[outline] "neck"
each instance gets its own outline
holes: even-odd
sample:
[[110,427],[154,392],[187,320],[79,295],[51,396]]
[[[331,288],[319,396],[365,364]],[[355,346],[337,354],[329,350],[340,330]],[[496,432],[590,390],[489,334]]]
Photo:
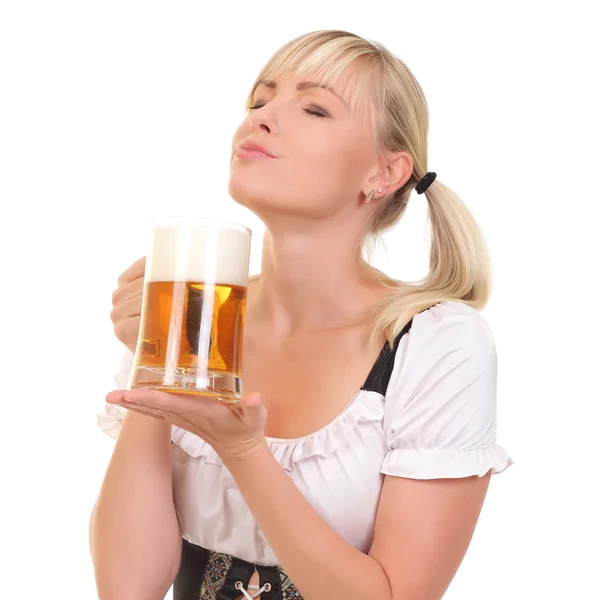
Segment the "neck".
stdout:
[[318,225],[314,225],[309,231],[286,232],[280,235],[275,232],[267,230],[264,238],[261,271],[252,303],[253,322],[260,322],[261,329],[278,336],[289,336],[297,331],[314,330],[352,325],[365,320],[365,312],[381,295],[382,289],[375,275],[375,270],[363,260],[359,240],[351,251],[347,240],[336,239],[329,227],[320,232]]

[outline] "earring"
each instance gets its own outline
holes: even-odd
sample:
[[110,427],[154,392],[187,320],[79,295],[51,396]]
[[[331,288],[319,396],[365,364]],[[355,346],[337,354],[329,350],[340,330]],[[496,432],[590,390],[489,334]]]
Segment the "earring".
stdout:
[[[371,190],[366,197],[365,202],[366,203],[370,203],[372,200],[374,196],[375,192],[374,190]],[[381,193],[383,189],[379,189],[378,188],[377,193]]]

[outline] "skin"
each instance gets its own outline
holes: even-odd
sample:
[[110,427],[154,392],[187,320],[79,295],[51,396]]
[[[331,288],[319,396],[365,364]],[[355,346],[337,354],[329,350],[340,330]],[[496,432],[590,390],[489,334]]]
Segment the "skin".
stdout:
[[[288,74],[281,77],[275,90],[260,84],[254,95],[254,109],[234,133],[229,186],[230,195],[257,215],[266,225],[260,286],[251,305],[253,320],[259,327],[280,338],[292,335],[297,331],[341,324],[352,318],[381,291],[359,252],[367,221],[380,199],[401,186],[410,178],[413,165],[411,155],[401,152],[384,159],[376,155],[367,123],[352,117],[345,103],[335,94],[320,87],[297,91],[295,78]],[[234,156],[238,146],[245,140],[257,141],[278,158],[272,159],[241,159]],[[340,95],[349,83],[353,71],[349,70],[337,84]],[[364,204],[365,195],[372,189],[381,190],[370,204]],[[307,110],[328,115],[324,117],[307,114]]]
[[[208,441],[223,459],[281,564],[307,600],[363,600],[370,597],[385,600],[434,600],[442,597],[465,554],[481,510],[490,476],[420,481],[385,475],[377,518],[374,543],[368,556],[352,547],[323,521],[271,454],[264,436],[295,438],[319,430],[338,414],[363,382],[381,347],[368,347],[369,307],[385,293],[360,255],[360,246],[368,219],[382,198],[403,185],[412,174],[412,157],[402,152],[382,157],[375,152],[366,120],[355,119],[336,94],[321,88],[298,89],[293,73],[280,76],[276,89],[259,85],[253,98],[255,107],[235,132],[232,145],[229,193],[235,200],[255,213],[266,225],[260,277],[249,284],[244,349],[244,386],[249,392],[238,407],[210,400],[143,390],[115,390],[106,400],[183,427]],[[117,335],[129,347],[134,346],[135,323],[139,323],[141,260],[122,275],[114,300],[113,318]],[[276,158],[242,159],[235,154],[240,144],[248,139],[264,145]],[[350,67],[334,87],[341,96],[354,73]],[[363,201],[370,189],[381,190],[369,205]],[[307,114],[307,110],[329,115],[324,117]]]

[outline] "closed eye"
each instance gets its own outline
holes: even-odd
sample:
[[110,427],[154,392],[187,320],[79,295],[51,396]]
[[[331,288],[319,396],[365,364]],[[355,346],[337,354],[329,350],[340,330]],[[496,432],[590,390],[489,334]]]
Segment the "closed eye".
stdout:
[[[317,106],[314,106],[310,108],[303,108],[304,112],[310,115],[323,118],[329,116],[323,109]],[[248,110],[257,110],[266,105],[264,104],[256,104],[248,108]]]
[[319,117],[325,117],[329,116],[321,109],[318,109],[318,111],[314,111],[310,109],[302,109],[308,114],[313,115]]

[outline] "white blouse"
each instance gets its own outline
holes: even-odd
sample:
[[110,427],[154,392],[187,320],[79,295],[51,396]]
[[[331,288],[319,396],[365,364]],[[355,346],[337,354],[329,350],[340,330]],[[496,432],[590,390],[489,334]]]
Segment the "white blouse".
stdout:
[[[367,554],[373,539],[375,518],[384,475],[418,479],[455,478],[503,472],[514,461],[496,441],[497,356],[493,335],[481,313],[461,302],[446,300],[414,316],[411,329],[400,339],[386,395],[361,389],[336,418],[315,433],[296,439],[266,438],[272,453],[302,493],[328,524],[351,545]],[[262,565],[278,565],[278,561],[250,511],[233,478],[211,446],[194,434],[172,426],[172,447],[174,499],[184,538],[194,544]],[[115,439],[118,434],[127,409],[107,404],[97,418],[101,428]],[[133,356],[129,350],[115,380],[119,389],[127,389]]]

